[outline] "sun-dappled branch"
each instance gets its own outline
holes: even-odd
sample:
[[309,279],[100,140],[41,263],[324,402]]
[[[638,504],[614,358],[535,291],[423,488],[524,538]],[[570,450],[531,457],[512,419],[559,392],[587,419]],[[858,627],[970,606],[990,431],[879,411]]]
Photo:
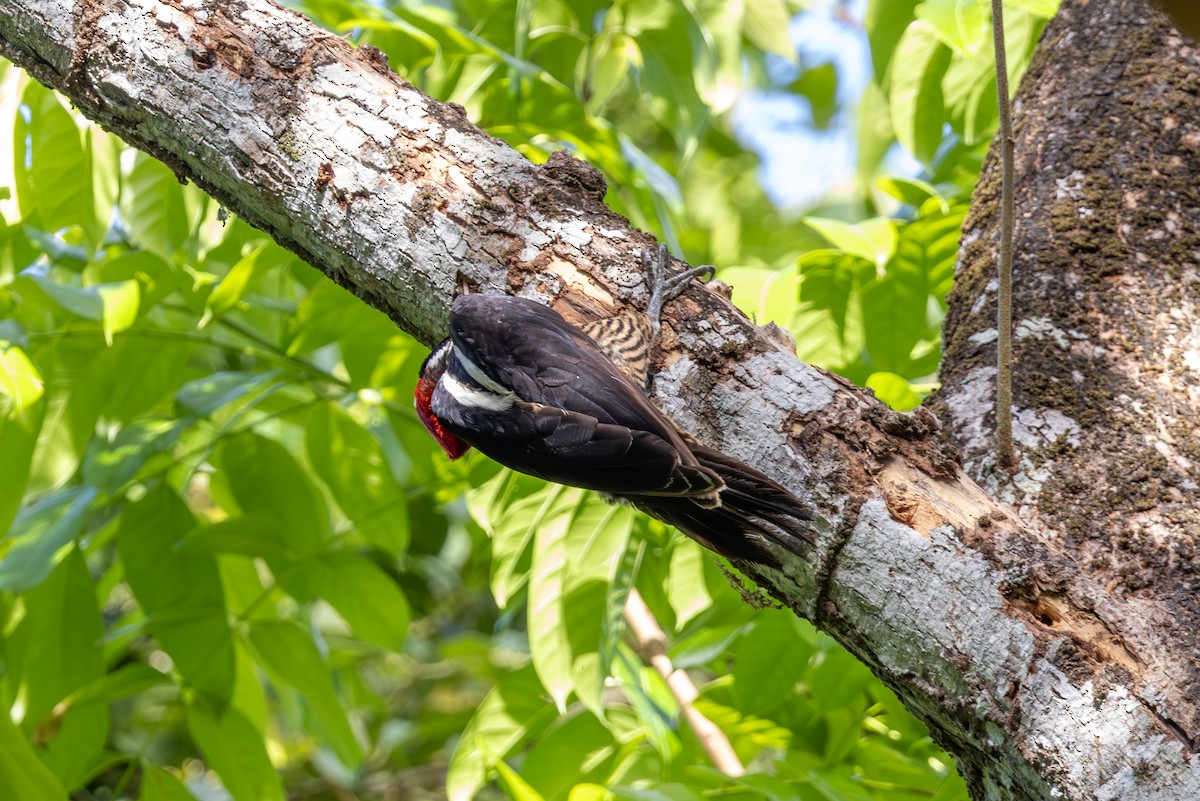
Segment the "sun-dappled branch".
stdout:
[[[954,756],[979,799],[1106,798],[1188,799],[1200,792],[1200,716],[1194,659],[1136,598],[1111,594],[1029,522],[1028,503],[1008,506],[981,489],[959,468],[928,411],[897,414],[852,383],[799,362],[788,346],[751,322],[717,293],[695,288],[669,306],[653,399],[700,441],[759,467],[816,507],[817,543],[806,557],[780,552],[770,565],[738,565],[770,595],[834,635],[892,686]],[[535,297],[577,322],[646,302],[636,254],[655,243],[603,204],[607,186],[596,170],[561,152],[538,166],[470,124],[461,108],[431,100],[394,75],[378,51],[350,44],[266,0],[205,4],[0,1],[0,52],[72,100],[83,113],[157,158],[428,344],[440,337],[456,287]],[[1077,2],[1050,27],[1042,64],[1051,64],[1072,37],[1096,21],[1142,13],[1142,4],[1125,0]],[[1175,36],[1157,16],[1141,34],[1112,25],[1114,33],[1159,43]],[[262,627],[262,650],[293,636],[291,629]],[[1068,432],[1047,414],[1037,428],[1051,439]],[[972,387],[949,373],[946,397]],[[1082,214],[1069,224],[1085,238],[1090,222]],[[1197,217],[1177,214],[1171,224],[1187,227]],[[1049,104],[1034,88],[1023,102]],[[1062,175],[1064,193],[1084,184]],[[1179,132],[1172,141],[1180,148],[1195,147]],[[976,424],[951,414],[956,429]],[[1122,202],[1140,203],[1134,187]]]
[[745,768],[724,733],[692,705],[698,694],[695,684],[685,672],[674,667],[667,651],[665,634],[635,588],[629,593],[624,612],[625,618],[637,647],[665,681],[681,707],[682,713],[717,769],[728,776],[739,776],[745,773]]

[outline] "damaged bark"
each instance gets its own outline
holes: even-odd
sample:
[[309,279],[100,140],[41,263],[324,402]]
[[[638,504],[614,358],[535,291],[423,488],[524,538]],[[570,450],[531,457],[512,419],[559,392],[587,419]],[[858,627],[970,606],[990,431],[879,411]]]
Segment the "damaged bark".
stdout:
[[[986,493],[948,456],[932,414],[895,414],[849,382],[808,366],[715,293],[694,287],[667,309],[654,400],[698,439],[767,471],[817,508],[817,545],[805,561],[783,551],[771,566],[743,566],[773,596],[835,635],[888,682],[957,758],[976,799],[1192,799],[1200,797],[1200,714],[1195,643],[1164,616],[1187,598],[1121,583],[1088,560],[1105,547],[1097,525],[1137,518],[1146,508],[1082,517],[1089,533],[1068,541],[1059,512],[1039,508],[1047,479],[1031,494],[986,472],[986,446],[970,436],[984,408],[963,405],[986,381],[985,348],[976,353],[971,309],[986,285],[989,235],[972,231],[954,304],[942,406]],[[457,285],[536,298],[578,322],[646,303],[637,253],[655,243],[603,205],[604,183],[596,171],[562,153],[538,167],[468,123],[460,109],[428,99],[390,72],[378,50],[351,45],[267,1],[166,3],[153,0],[0,0],[0,52],[67,96],[88,116],[156,157],[427,343],[440,338]],[[1076,456],[1025,453],[1035,471],[1106,453],[1107,436],[1132,458],[1161,405],[1172,452],[1187,457],[1186,387],[1174,395],[1131,394],[1130,370],[1148,372],[1152,353],[1179,376],[1187,367],[1192,283],[1177,230],[1195,232],[1196,215],[1185,173],[1195,174],[1197,128],[1181,106],[1195,77],[1195,52],[1139,2],[1073,0],[1049,29],[1017,117],[1062,110],[1095,130],[1107,95],[1123,98],[1120,115],[1163,132],[1139,154],[1132,137],[1113,134],[1113,146],[1128,148],[1129,185],[1088,203],[1117,217],[1082,216],[1073,194],[1099,174],[1098,190],[1113,187],[1116,156],[1096,144],[1087,163],[1070,161],[1072,141],[1032,142],[1034,121],[1020,127],[1022,208],[1041,190],[1059,237],[1023,241],[1017,279],[1047,305],[1035,315],[1018,299],[1021,322],[1036,331],[1066,331],[1065,357],[1087,342],[1087,369],[1112,339],[1137,345],[1080,395],[1095,418],[1047,403],[1029,387],[1070,382],[1071,376],[1020,347],[1017,374],[1031,370],[1016,399],[1044,435],[1069,419]],[[1146,267],[1080,278],[1083,294],[1137,294],[1141,307],[1164,310],[1143,320],[1056,309],[1062,286],[1036,284],[1027,259],[1037,257],[1056,278],[1077,261],[1111,219],[1127,256],[1139,252],[1162,276]],[[1066,49],[1084,105],[1070,110],[1042,82],[1053,78]],[[1157,70],[1131,45],[1093,46],[1090,38],[1123,33],[1177,65]],[[1058,172],[1067,158],[1063,199],[1025,181]],[[1160,482],[1183,495],[1171,508],[1183,513],[1195,488],[1181,478]],[[988,223],[990,172],[981,186],[974,227]],[[1133,235],[1129,203],[1163,235]],[[1110,414],[1123,424],[1081,438]],[[1164,133],[1167,116],[1138,102],[1168,105],[1175,126]],[[1088,472],[1074,496],[1096,489]],[[1178,320],[1159,300],[1178,298]],[[1180,258],[1163,266],[1168,242]],[[1181,526],[1173,550],[1184,555]]]

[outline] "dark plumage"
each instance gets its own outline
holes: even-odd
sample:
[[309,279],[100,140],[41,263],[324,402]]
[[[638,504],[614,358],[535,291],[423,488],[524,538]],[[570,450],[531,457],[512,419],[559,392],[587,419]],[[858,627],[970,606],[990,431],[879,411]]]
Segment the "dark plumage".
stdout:
[[[472,446],[506,466],[559,483],[596,490],[631,504],[724,555],[757,562],[771,561],[763,540],[771,540],[793,551],[808,539],[809,509],[769,477],[734,459],[697,443],[665,417],[607,355],[631,354],[648,364],[650,323],[631,316],[588,327],[596,335],[616,331],[607,348],[551,310],[532,301],[507,296],[470,294],[457,297],[451,311],[450,337],[438,346],[424,365],[417,391],[417,405],[423,421],[453,459]],[[637,381],[639,364],[630,371]]]

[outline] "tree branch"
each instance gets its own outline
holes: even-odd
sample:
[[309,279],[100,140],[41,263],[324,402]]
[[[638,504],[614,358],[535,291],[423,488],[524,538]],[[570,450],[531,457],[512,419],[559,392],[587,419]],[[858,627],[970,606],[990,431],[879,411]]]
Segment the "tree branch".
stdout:
[[[818,621],[888,682],[954,754],[978,798],[1107,797],[1102,788],[1118,786],[1132,798],[1193,798],[1200,795],[1200,769],[1185,739],[1196,736],[1197,696],[1179,698],[1165,678],[1191,657],[1153,646],[1155,631],[1140,630],[1137,604],[1107,597],[1103,588],[1038,541],[1019,519],[972,483],[943,452],[930,414],[898,415],[842,379],[802,364],[717,295],[695,287],[666,309],[662,342],[667,354],[655,381],[656,402],[701,441],[764,469],[818,509],[818,543],[806,561],[780,551],[776,565],[740,567],[796,612]],[[460,109],[430,100],[388,71],[377,50],[357,48],[264,0],[185,5],[150,0],[68,3],[43,0],[0,0],[0,51],[70,98],[82,112],[154,155],[427,343],[439,337],[457,284],[539,298],[577,322],[646,302],[636,253],[654,244],[603,205],[604,184],[594,170],[562,155],[538,167],[468,123]]]
[[734,777],[744,775],[745,768],[724,733],[691,704],[700,694],[686,672],[675,668],[667,652],[665,634],[635,587],[628,594],[624,615],[639,650],[661,676],[680,706],[682,714],[716,768],[725,775]]

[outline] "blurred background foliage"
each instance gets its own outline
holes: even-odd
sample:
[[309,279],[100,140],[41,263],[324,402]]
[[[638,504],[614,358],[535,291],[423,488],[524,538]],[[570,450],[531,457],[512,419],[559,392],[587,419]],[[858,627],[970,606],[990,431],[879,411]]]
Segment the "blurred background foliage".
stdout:
[[[65,101],[3,64],[0,76],[0,496],[0,714],[0,783],[6,798],[188,800],[503,798],[520,799],[965,799],[951,761],[887,690],[834,642],[784,611],[752,608],[732,587],[719,560],[659,524],[583,493],[502,471],[477,454],[449,464],[416,420],[410,399],[424,347],[151,159],[80,118]],[[789,329],[803,358],[847,375],[901,410],[916,405],[935,380],[942,314],[965,207],[996,120],[988,5],[982,0],[874,0],[869,4],[787,0],[444,0],[438,3],[313,0],[295,6],[325,27],[383,50],[397,73],[438,99],[461,103],[475,122],[538,162],[565,146],[606,173],[611,205],[694,263],[715,263],[746,313]],[[723,730],[750,771],[734,780],[715,772],[663,682],[629,643],[620,610],[635,586],[667,634],[671,657],[701,688],[696,706]],[[1013,0],[1007,8],[1010,69],[1019,75],[1056,0]],[[831,185],[808,185],[798,206],[775,175],[827,171],[817,141],[843,147],[845,168]],[[860,44],[860,65],[804,40],[814,24]],[[794,153],[759,141],[770,131],[800,135]]]

